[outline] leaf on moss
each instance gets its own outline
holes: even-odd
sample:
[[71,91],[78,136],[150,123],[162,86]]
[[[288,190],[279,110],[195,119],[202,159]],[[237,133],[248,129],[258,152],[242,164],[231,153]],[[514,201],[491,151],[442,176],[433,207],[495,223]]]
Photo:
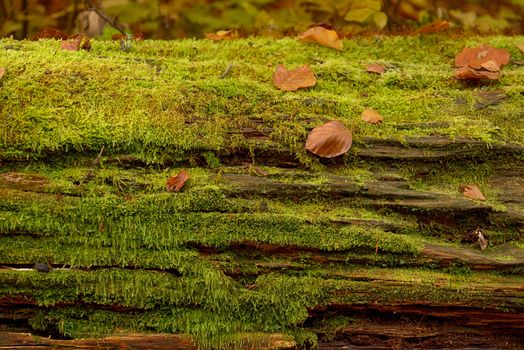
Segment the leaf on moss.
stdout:
[[464,185],[460,187],[463,194],[466,198],[484,201],[487,199],[485,197],[477,186],[473,185]]
[[213,40],[217,41],[218,40],[235,39],[238,35],[237,31],[231,30],[221,30],[214,33],[206,33],[205,35],[207,39]]
[[73,41],[63,41],[60,43],[60,47],[64,50],[69,51],[76,51],[83,50],[90,51],[91,49],[91,45],[90,41],[88,37],[84,35],[75,35],[70,38]]
[[362,114],[361,116],[362,120],[368,123],[373,124],[381,123],[384,119],[379,113],[372,109],[365,109]]
[[321,26],[317,26],[309,29],[303,33],[298,36],[298,39],[303,42],[312,42],[317,43],[321,45],[339,50],[343,50],[343,44],[337,33],[333,30],[327,29]]
[[500,70],[501,66],[509,63],[510,55],[509,50],[494,48],[487,46],[481,46],[476,48],[465,48],[455,57],[455,66],[458,67],[455,73],[455,77],[459,79],[467,79],[471,80],[484,79],[489,79],[494,80],[499,79],[501,75]]
[[524,52],[524,43],[523,44],[519,44],[515,45],[517,46],[517,49],[518,47],[523,54]]
[[0,68],[0,79],[5,75],[6,71],[6,69],[4,68]]
[[455,63],[456,67],[467,66],[476,69],[482,68],[482,64],[489,61],[493,61],[495,63],[499,66],[502,66],[509,63],[510,58],[510,54],[508,50],[504,49],[500,49],[487,46],[482,46],[475,48],[465,48],[457,55],[455,59]]
[[273,75],[273,82],[275,86],[282,90],[287,91],[294,91],[300,88],[313,87],[316,83],[316,78],[313,71],[308,67],[310,66],[305,65],[294,70],[288,70],[282,65],[278,65]]
[[382,75],[385,71],[385,67],[379,64],[375,63],[374,64],[370,64],[366,66],[366,70],[369,72],[378,74]]
[[425,34],[436,33],[444,31],[450,28],[451,24],[451,23],[445,20],[439,19],[437,19],[431,23],[424,26],[415,31],[414,34]]
[[166,188],[168,192],[178,192],[184,185],[189,178],[189,172],[185,170],[181,170],[176,176],[172,176],[168,178],[166,184]]
[[324,124],[313,129],[308,136],[306,142],[305,149],[316,155],[327,158],[331,158],[346,153],[352,145],[352,132],[348,129],[339,121],[329,121]]
[[472,80],[485,79],[496,80],[501,77],[501,72],[493,72],[486,70],[480,70],[474,69],[470,67],[459,67],[455,72],[455,78],[463,80]]
[[57,29],[53,27],[44,27],[37,33],[32,37],[32,40],[36,41],[40,39],[56,39],[65,40],[69,37],[66,34]]

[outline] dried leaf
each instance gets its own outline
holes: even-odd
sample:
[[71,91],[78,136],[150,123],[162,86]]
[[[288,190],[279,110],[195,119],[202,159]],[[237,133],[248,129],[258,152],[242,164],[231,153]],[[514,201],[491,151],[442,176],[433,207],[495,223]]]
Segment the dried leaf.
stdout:
[[486,249],[488,245],[488,241],[487,240],[484,236],[482,230],[477,228],[478,229],[473,230],[468,233],[468,236],[469,240],[478,244],[481,250],[485,250]]
[[166,188],[168,192],[177,192],[183,187],[185,183],[189,178],[189,172],[185,170],[180,171],[176,176],[173,176],[169,177],[166,183]]
[[485,197],[477,186],[473,185],[463,185],[462,187],[461,185],[461,190],[465,198],[474,199],[484,201],[487,199]]
[[44,27],[37,33],[33,36],[32,40],[36,41],[40,39],[56,39],[65,40],[69,37],[64,33],[55,28],[51,27]]
[[478,230],[478,238],[477,242],[479,245],[481,249],[481,250],[485,250],[487,248],[488,244],[487,240],[485,238],[482,233],[482,231]]
[[221,30],[214,33],[207,33],[205,34],[206,38],[207,38],[211,40],[218,40],[233,39],[237,37],[238,35],[237,31],[231,30]]
[[523,54],[524,52],[524,43],[523,44],[519,44],[515,45],[517,46],[517,49],[518,47]]
[[317,43],[324,46],[333,48],[339,50],[343,50],[343,45],[342,41],[334,30],[330,30],[320,26],[316,26],[309,29],[303,33],[299,35],[298,39],[303,42],[312,42]]
[[365,109],[362,114],[361,116],[362,120],[368,123],[372,124],[376,124],[382,122],[384,119],[379,113],[372,109]]
[[90,41],[88,37],[84,35],[75,35],[70,38],[73,41],[63,41],[60,43],[60,47],[64,50],[71,51],[78,51],[82,49],[83,50],[90,51],[91,49],[91,45]]
[[385,72],[385,67],[379,64],[373,63],[375,64],[370,64],[366,66],[366,70],[369,72],[373,73],[382,74]]
[[506,49],[502,49],[494,48],[487,46],[482,46],[475,48],[465,48],[458,54],[455,59],[455,63],[456,67],[468,67],[476,69],[481,69],[483,64],[489,61],[493,61],[499,67],[509,63],[510,57],[510,53]]
[[316,78],[313,71],[306,65],[305,65],[294,70],[289,71],[282,65],[278,65],[273,75],[273,82],[275,86],[282,90],[287,91],[294,91],[300,88],[313,87],[316,83]]
[[482,68],[491,72],[499,72],[500,70],[500,65],[499,65],[495,62],[491,60],[483,63],[481,65]]
[[0,68],[0,79],[5,75],[6,71],[6,69],[4,68]]
[[306,142],[305,149],[319,156],[327,158],[332,158],[347,152],[351,146],[352,142],[352,132],[348,129],[339,121],[329,121],[324,124],[313,129],[308,136]]
[[499,72],[493,72],[486,70],[479,70],[469,67],[461,67],[455,70],[455,78],[463,80],[473,80],[486,79],[495,80],[499,79],[501,76],[500,70]]
[[450,27],[451,23],[447,21],[441,19],[437,19],[431,23],[420,28],[413,33],[416,34],[427,34],[441,32],[446,30]]

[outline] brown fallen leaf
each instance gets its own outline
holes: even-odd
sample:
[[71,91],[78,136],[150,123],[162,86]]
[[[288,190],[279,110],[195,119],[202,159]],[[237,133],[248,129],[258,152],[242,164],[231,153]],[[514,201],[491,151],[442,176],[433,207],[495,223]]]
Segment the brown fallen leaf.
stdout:
[[303,33],[298,36],[298,39],[303,42],[312,42],[317,43],[321,45],[339,50],[343,50],[343,45],[342,41],[334,30],[327,29],[321,26],[316,26],[309,29]]
[[416,34],[427,34],[441,32],[447,30],[451,25],[451,23],[445,20],[439,19],[437,19],[431,23],[420,28],[413,33]]
[[362,113],[361,117],[363,121],[368,122],[366,123],[374,124],[381,123],[384,119],[379,113],[372,109],[365,109]]
[[366,70],[371,73],[382,74],[385,72],[385,67],[379,64],[373,63],[375,64],[370,64],[366,66]]
[[313,87],[316,83],[316,78],[313,71],[306,65],[293,70],[288,71],[283,65],[278,65],[273,75],[273,82],[275,86],[282,90],[287,91],[294,91],[300,88]]
[[484,201],[487,199],[485,197],[477,186],[473,185],[463,185],[462,187],[461,185],[461,190],[465,198],[474,199]]
[[214,33],[206,33],[205,35],[207,39],[214,40],[220,40],[233,39],[237,37],[238,35],[237,31],[231,30],[221,30]]
[[461,67],[455,70],[455,78],[462,80],[474,80],[485,79],[496,80],[501,77],[501,72],[493,72],[486,70],[479,70],[469,67]]
[[493,62],[500,67],[508,63],[510,59],[510,54],[508,50],[504,49],[495,48],[487,46],[482,46],[474,48],[465,48],[456,56],[455,61],[455,66],[458,67],[464,67],[464,66],[476,69],[481,69],[483,64],[489,61],[493,61]]
[[6,69],[4,68],[0,68],[0,79],[5,75],[6,71]]
[[485,250],[488,246],[488,242],[486,238],[485,238],[481,229],[477,228],[478,229],[473,230],[468,233],[468,238],[472,241],[478,244],[481,250]]
[[348,129],[339,121],[329,121],[324,124],[313,129],[308,136],[306,142],[305,149],[316,155],[327,158],[332,158],[347,152],[351,146],[352,142],[352,132]]
[[88,37],[84,35],[75,35],[69,38],[73,40],[71,41],[63,41],[60,43],[60,47],[64,50],[69,51],[76,51],[83,50],[90,51],[91,49],[91,45],[90,41]]
[[183,187],[185,183],[189,178],[189,172],[185,170],[181,170],[176,176],[172,176],[168,178],[166,184],[166,188],[168,192],[177,192]]
[[523,44],[519,44],[515,45],[517,46],[517,49],[518,47],[523,54],[524,52],[524,43]]
[[37,33],[32,37],[32,40],[36,41],[40,39],[56,39],[65,40],[69,37],[66,34],[53,27],[44,27]]

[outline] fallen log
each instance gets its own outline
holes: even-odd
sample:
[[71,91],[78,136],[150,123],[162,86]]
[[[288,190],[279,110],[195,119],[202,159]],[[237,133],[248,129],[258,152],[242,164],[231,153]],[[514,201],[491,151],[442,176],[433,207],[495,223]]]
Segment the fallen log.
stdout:
[[[357,349],[412,348],[518,349],[522,345],[524,301],[524,133],[522,120],[524,67],[509,62],[500,81],[482,88],[454,80],[450,63],[464,43],[459,39],[419,37],[346,40],[342,53],[292,40],[246,39],[211,44],[207,41],[137,42],[129,52],[122,52],[117,43],[95,41],[91,52],[62,52],[57,41],[22,42],[0,39],[0,66],[7,70],[0,83],[0,348],[144,348],[215,349],[334,348],[345,346]],[[338,120],[353,130],[353,145],[348,153],[332,159],[321,159],[303,149],[308,132],[328,120]],[[292,93],[281,92],[270,83],[274,67],[282,62],[308,63],[317,76],[317,86]],[[500,45],[518,56],[517,37],[472,37],[467,43]],[[185,168],[191,176],[178,193],[167,192],[165,181]],[[363,109],[372,107],[385,117],[382,125],[366,125],[359,117]],[[376,59],[394,63],[382,76],[370,75],[363,67]],[[459,191],[462,185],[478,185],[487,200],[468,199]],[[494,88],[506,97],[479,106],[479,92]],[[488,244],[483,248],[474,232],[481,232]],[[236,69],[220,77],[232,61]]]

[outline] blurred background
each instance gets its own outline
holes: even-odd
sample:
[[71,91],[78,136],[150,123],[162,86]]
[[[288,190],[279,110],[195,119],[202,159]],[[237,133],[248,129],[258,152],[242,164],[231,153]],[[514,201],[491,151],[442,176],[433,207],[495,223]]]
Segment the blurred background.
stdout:
[[467,1],[451,0],[221,0],[96,0],[88,1],[78,0],[0,0],[0,37],[30,38],[42,28],[51,26],[69,35],[76,33],[87,33],[91,36],[109,39],[118,31],[101,18],[99,13],[103,12],[119,26],[138,37],[164,39],[199,37],[221,30],[236,29],[239,36],[258,35],[280,36],[292,34],[303,30],[313,23],[327,23],[333,26],[343,35],[363,34],[371,32],[405,33],[428,24],[437,19],[442,19],[458,30],[487,33],[523,34],[524,30],[524,0],[471,0]]

